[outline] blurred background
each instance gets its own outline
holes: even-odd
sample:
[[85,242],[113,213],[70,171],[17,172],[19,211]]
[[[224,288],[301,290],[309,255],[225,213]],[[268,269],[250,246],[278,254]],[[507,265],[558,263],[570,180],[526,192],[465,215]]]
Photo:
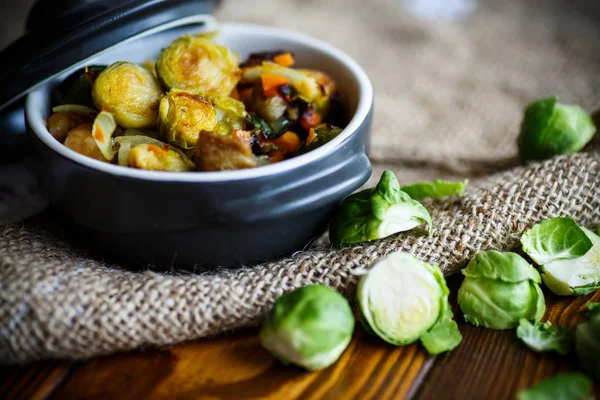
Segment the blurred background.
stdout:
[[[371,156],[377,170],[390,167],[406,182],[428,177],[478,176],[510,164],[516,154],[515,141],[525,105],[536,98],[557,94],[561,102],[579,104],[591,113],[600,109],[600,2],[584,0],[328,0],[221,0],[215,14],[219,21],[234,21],[269,25],[303,32],[329,42],[354,58],[365,68],[373,83],[375,91],[375,114]],[[2,0],[0,48],[14,39],[22,32],[23,19],[33,0]]]

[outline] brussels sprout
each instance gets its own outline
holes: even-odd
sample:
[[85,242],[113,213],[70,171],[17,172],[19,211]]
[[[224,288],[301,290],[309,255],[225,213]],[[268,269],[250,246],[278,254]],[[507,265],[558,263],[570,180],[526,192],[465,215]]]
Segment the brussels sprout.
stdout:
[[437,180],[425,183],[418,183],[402,186],[401,190],[407,193],[412,198],[415,200],[420,200],[426,198],[436,198],[461,194],[463,193],[469,181],[467,178],[463,182],[456,182]]
[[517,400],[588,400],[593,399],[592,391],[593,387],[590,379],[580,372],[566,372],[543,381],[530,388],[519,391],[517,395]]
[[328,287],[320,285],[312,285],[297,289],[290,293],[282,296],[277,299],[264,324],[260,333],[260,341],[262,345],[284,364],[295,364],[308,370],[313,371],[325,368],[337,361],[351,340],[355,324],[353,314],[348,301],[338,292]]
[[522,340],[528,348],[535,352],[542,352],[555,351],[560,354],[565,355],[570,351],[572,338],[569,329],[565,327],[555,327],[548,321],[543,323],[539,322],[532,323],[523,317],[519,322],[516,332],[518,338]]
[[553,96],[534,101],[527,106],[518,139],[518,143],[520,158],[526,161],[547,159],[555,155],[573,153],[582,149],[592,138],[596,132],[596,128],[590,116],[580,107],[576,105],[566,105],[557,103],[558,97]]
[[596,380],[600,380],[600,308],[597,303],[588,303],[587,305],[590,310],[588,314],[589,320],[577,326],[574,333],[575,341],[575,347],[579,362],[585,371]]
[[113,134],[117,128],[116,122],[112,114],[102,110],[94,120],[92,131],[92,135],[104,157],[108,160],[112,160],[117,151],[113,147],[114,142],[112,140]]
[[466,321],[474,325],[498,330],[513,329],[518,325],[521,318],[538,321],[543,317],[546,308],[544,296],[539,285],[541,281],[539,273],[519,255],[515,253],[491,250],[477,254],[462,271],[465,278],[459,289],[458,296],[458,303],[464,315]]
[[303,151],[304,152],[311,151],[325,144],[332,140],[340,134],[344,130],[340,128],[330,124],[322,124],[314,128],[311,128],[307,137]]
[[249,143],[241,139],[229,135],[225,136],[209,131],[202,131],[196,144],[195,157],[197,168],[202,171],[210,171],[233,170],[251,168],[257,167],[257,162],[253,154]]
[[[181,164],[176,160],[171,160],[173,157],[173,153],[177,155],[182,162],[183,168],[178,170],[189,170],[194,169],[195,165],[182,151],[177,148],[150,137],[141,135],[133,135],[129,136],[123,136],[117,137],[113,140],[119,145],[118,154],[118,164],[124,166],[132,166],[129,161],[137,161],[133,158],[130,158],[130,153],[133,148],[143,144],[146,145],[153,145],[154,147],[149,148],[154,151],[156,147],[164,150],[168,150],[168,154],[166,155],[162,152],[154,152],[159,162],[163,162],[169,165],[179,166]],[[153,160],[141,154],[141,159],[148,159],[150,163]],[[144,147],[141,147],[136,151],[141,153]],[[160,168],[142,168],[145,169],[162,169]]]
[[63,144],[68,148],[76,152],[100,161],[108,161],[102,154],[92,134],[92,128],[93,124],[91,123],[86,123],[76,127],[69,132]]
[[158,146],[154,144],[139,144],[134,146],[128,151],[127,164],[130,167],[148,170],[165,171],[170,171],[174,172],[183,171],[189,171],[194,169],[194,164],[183,159],[179,153],[175,151],[168,145]]
[[412,199],[405,193],[400,190],[398,182],[394,174],[390,171],[384,171],[380,180],[375,188],[363,190],[346,198],[332,219],[329,233],[332,244],[337,247],[347,246],[356,243],[383,238],[399,232],[410,230],[424,224],[431,228],[431,217],[425,208],[418,202]]
[[373,332],[389,343],[400,346],[409,344],[421,339],[422,343],[430,353],[436,354],[453,349],[461,342],[462,338],[456,324],[452,319],[452,312],[448,302],[449,291],[442,274],[436,265],[426,263],[407,253],[395,252],[388,255],[375,262],[359,280],[357,291],[357,299],[361,315],[361,321],[367,330]]
[[86,67],[77,71],[71,75],[60,84],[57,91],[58,91],[59,100],[61,104],[75,104],[90,107],[95,107],[94,101],[92,95],[92,86],[95,80],[102,70],[106,69],[106,66],[86,66]]
[[160,101],[159,122],[158,120],[159,131],[166,141],[185,149],[189,148],[193,148],[197,141],[200,131],[205,130],[212,130],[217,126],[218,122],[216,116],[216,112],[209,100],[204,97],[175,89],[173,89]]
[[524,233],[521,239],[523,249],[536,263],[540,264],[542,272],[541,276],[544,283],[550,290],[559,295],[583,295],[600,288],[600,237],[589,230],[579,226],[572,220],[568,218],[553,218],[536,225]]
[[93,84],[92,92],[95,103],[99,109],[111,112],[119,126],[126,128],[150,128],[155,125],[158,115],[158,108],[163,92],[161,85],[153,74],[142,66],[127,62],[115,62],[101,72]]
[[224,135],[229,134],[235,130],[243,130],[245,127],[246,119],[248,115],[245,109],[244,103],[241,102],[230,97],[219,96],[211,99],[216,113],[216,118],[218,121],[217,132]]
[[208,37],[200,35],[194,36],[188,35],[177,39],[161,52],[156,64],[156,72],[163,85],[168,89],[181,89],[196,94],[210,96],[228,96],[236,86],[240,78],[240,73],[237,57],[227,48],[212,42]]

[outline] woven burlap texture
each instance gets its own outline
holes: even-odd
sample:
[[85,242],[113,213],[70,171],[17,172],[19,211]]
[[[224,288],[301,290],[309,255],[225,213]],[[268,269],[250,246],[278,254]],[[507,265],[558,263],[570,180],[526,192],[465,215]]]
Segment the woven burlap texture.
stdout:
[[391,251],[407,251],[426,261],[438,263],[446,275],[454,273],[479,251],[487,249],[514,249],[526,228],[548,217],[570,216],[583,225],[590,226],[600,223],[600,153],[582,153],[512,170],[475,183],[467,194],[451,201],[429,204],[434,228],[430,235],[401,234],[365,245],[341,250],[309,250],[275,262],[236,271],[221,271],[208,275],[166,275],[149,272],[136,273],[110,267],[75,254],[69,247],[44,233],[13,224],[2,228],[0,240],[0,327],[0,359],[6,362],[25,362],[40,358],[55,357],[78,359],[146,346],[161,346],[259,324],[276,297],[302,285],[318,283],[329,285],[351,297],[356,280],[351,269],[364,266]]

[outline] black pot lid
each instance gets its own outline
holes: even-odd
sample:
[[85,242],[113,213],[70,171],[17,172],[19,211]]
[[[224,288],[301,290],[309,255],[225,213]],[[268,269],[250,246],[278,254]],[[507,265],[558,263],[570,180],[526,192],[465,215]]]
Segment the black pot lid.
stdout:
[[0,52],[0,88],[0,110],[24,96],[39,84],[69,67],[129,38],[150,30],[191,16],[211,14],[217,0],[38,0],[31,9],[28,16],[25,35]]

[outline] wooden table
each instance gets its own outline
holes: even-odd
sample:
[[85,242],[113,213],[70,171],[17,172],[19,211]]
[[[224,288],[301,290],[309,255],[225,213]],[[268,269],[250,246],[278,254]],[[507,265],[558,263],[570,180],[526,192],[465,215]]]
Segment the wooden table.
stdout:
[[[336,364],[322,371],[309,373],[295,367],[286,367],[279,364],[261,347],[255,330],[184,344],[167,349],[119,354],[76,363],[48,361],[26,366],[0,369],[0,399],[219,399],[228,400],[251,399],[394,399],[409,398],[432,399],[511,399],[521,389],[560,372],[577,368],[576,357],[562,357],[553,353],[538,354],[530,351],[516,338],[515,331],[495,331],[464,324],[454,301],[454,307],[464,339],[458,349],[432,358],[418,345],[395,347],[367,334],[358,326],[352,342]],[[600,292],[579,298],[560,298],[546,291],[547,319],[572,328],[584,320],[585,301],[600,301]],[[451,298],[455,300],[460,277],[450,278]],[[600,398],[600,386],[596,385],[596,393]]]

